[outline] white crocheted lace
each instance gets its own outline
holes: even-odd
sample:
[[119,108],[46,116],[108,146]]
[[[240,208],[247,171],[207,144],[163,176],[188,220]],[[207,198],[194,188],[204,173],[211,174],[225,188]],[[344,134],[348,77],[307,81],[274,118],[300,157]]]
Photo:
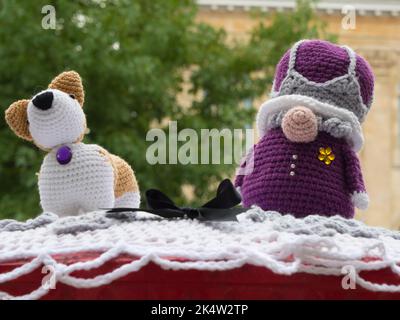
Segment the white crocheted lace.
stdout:
[[[130,273],[139,271],[151,262],[169,270],[227,270],[239,268],[246,264],[264,267],[278,274],[289,275],[300,272],[321,275],[343,276],[342,271],[343,267],[352,266],[356,272],[356,284],[366,289],[374,291],[400,292],[400,286],[368,282],[359,275],[361,271],[389,268],[396,274],[400,275],[400,269],[397,265],[400,259],[400,233],[379,228],[366,227],[362,222],[347,220],[337,216],[329,218],[314,215],[303,219],[297,219],[289,215],[283,216],[275,212],[265,212],[256,207],[239,216],[239,222],[200,222],[196,220],[166,220],[144,213],[120,215],[118,219],[107,217],[104,212],[95,212],[81,216],[59,218],[52,214],[43,214],[37,218],[23,223],[10,220],[0,221],[0,264],[9,261],[31,258],[32,260],[13,270],[0,275],[0,283],[10,283],[23,275],[28,274],[44,264],[54,267],[56,281],[77,288],[91,288],[109,284]],[[95,269],[122,254],[127,254],[141,258],[127,263],[108,273],[87,279],[74,277],[73,271]],[[93,260],[66,265],[55,260],[53,255],[75,253],[81,251],[99,251],[104,253]],[[0,298],[38,299],[46,295],[50,289],[41,286],[35,290],[23,296],[15,297],[0,291]],[[166,257],[184,258],[172,261]]]

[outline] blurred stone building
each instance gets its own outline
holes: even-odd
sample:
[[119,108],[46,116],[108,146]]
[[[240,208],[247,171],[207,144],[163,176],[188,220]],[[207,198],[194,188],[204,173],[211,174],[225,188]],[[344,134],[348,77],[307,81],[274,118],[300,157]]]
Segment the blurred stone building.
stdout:
[[[400,0],[361,1],[326,1],[318,2],[317,7],[319,17],[327,23],[327,31],[338,35],[338,43],[349,45],[368,60],[372,66],[376,77],[375,96],[372,108],[363,126],[365,138],[365,145],[360,155],[367,187],[371,200],[370,208],[365,213],[357,212],[357,218],[371,225],[376,225],[398,229],[400,225]],[[296,1],[240,0],[198,0],[201,9],[197,19],[225,29],[231,36],[236,38],[245,37],[250,29],[257,23],[249,12],[253,9],[258,9],[262,11],[278,11],[293,10]],[[353,8],[356,16],[354,29],[343,28],[342,20]]]

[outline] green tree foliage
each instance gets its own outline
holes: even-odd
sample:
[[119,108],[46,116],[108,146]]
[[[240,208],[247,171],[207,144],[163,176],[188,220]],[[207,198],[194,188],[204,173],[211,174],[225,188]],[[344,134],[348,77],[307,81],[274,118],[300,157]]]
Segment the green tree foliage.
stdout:
[[[64,70],[71,69],[78,71],[83,78],[86,91],[85,110],[91,132],[84,141],[99,144],[133,164],[142,191],[151,188],[158,188],[166,192],[179,202],[188,202],[182,195],[182,184],[194,185],[196,198],[201,201],[210,196],[217,181],[233,175],[234,165],[149,165],[146,160],[146,150],[151,143],[145,141],[149,127],[160,126],[166,118],[178,121],[178,128],[242,128],[253,121],[255,109],[242,107],[243,100],[251,101],[269,91],[275,64],[286,49],[294,42],[301,38],[325,37],[322,26],[308,2],[300,1],[295,11],[275,14],[264,20],[269,24],[260,23],[248,36],[247,40],[239,41],[228,39],[225,31],[196,21],[198,8],[191,0],[54,0],[49,2],[56,8],[57,30],[42,29],[42,9],[49,1],[33,0],[27,1],[1,0],[0,5],[0,105],[3,111],[15,100],[29,97],[45,87],[53,77]],[[0,217],[27,218],[40,212],[36,173],[45,154],[31,144],[18,139],[7,126],[4,120],[0,120]],[[180,102],[177,97],[186,87],[188,96],[197,97]],[[254,20],[262,18],[259,13],[254,13]]]

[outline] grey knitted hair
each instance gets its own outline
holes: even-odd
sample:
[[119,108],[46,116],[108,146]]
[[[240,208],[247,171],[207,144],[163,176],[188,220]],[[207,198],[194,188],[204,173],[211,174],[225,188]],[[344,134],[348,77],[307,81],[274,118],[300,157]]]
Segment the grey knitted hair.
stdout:
[[[344,138],[350,135],[352,131],[352,125],[348,122],[335,117],[333,118],[328,118],[317,115],[318,131],[323,131],[328,133],[336,138]],[[276,128],[281,127],[282,121],[286,111],[281,111],[270,115],[267,120],[269,128]]]

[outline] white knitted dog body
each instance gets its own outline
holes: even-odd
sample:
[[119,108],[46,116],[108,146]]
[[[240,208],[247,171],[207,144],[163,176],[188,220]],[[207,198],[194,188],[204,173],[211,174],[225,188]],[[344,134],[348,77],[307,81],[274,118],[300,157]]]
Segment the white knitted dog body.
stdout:
[[75,215],[81,212],[87,212],[101,208],[113,208],[115,199],[114,192],[114,177],[113,168],[110,162],[100,153],[102,149],[96,145],[88,145],[81,143],[69,144],[72,154],[72,159],[67,165],[60,165],[57,160],[57,150],[55,149],[46,155],[42,164],[39,176],[39,190],[42,208],[47,212],[54,212],[61,216],[68,215]]

